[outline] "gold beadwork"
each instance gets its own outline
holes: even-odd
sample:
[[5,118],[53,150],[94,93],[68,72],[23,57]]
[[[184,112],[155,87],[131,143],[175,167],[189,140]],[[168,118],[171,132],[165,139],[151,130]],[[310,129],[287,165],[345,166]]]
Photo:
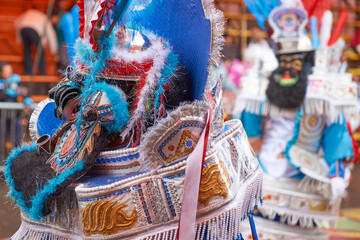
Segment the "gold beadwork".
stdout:
[[316,200],[314,204],[312,199],[311,201],[310,199],[309,204],[309,208],[311,211],[315,211],[324,212],[327,210],[327,204],[323,202],[317,202]]
[[112,235],[116,233],[120,230],[124,230],[133,227],[137,220],[137,213],[135,207],[129,217],[121,208],[128,206],[125,204],[119,204],[115,201],[103,200],[98,200],[87,205],[81,212],[81,216],[83,227],[83,231],[85,236],[89,236],[93,234],[102,234],[105,236]]
[[[195,147],[197,142],[198,142],[198,138],[194,135],[188,130],[185,130],[182,134],[178,145],[175,151],[175,155],[173,154],[169,154],[168,158],[164,157],[162,159],[168,163],[176,159],[189,155],[193,151]],[[186,146],[186,141],[187,141],[189,140],[194,143],[190,146]],[[174,147],[173,151],[175,149]]]
[[223,196],[225,200],[227,198],[229,189],[231,185],[231,182],[229,174],[226,169],[222,161],[219,161],[219,163],[215,162],[211,163],[206,167],[204,168],[200,184],[199,197],[199,202],[207,206],[212,198],[216,195]]

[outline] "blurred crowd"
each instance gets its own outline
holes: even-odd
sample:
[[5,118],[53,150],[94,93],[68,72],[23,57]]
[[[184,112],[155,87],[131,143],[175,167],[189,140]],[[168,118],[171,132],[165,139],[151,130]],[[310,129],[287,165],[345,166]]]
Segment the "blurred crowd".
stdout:
[[[22,82],[21,75],[46,75],[47,69],[46,56],[49,55],[46,51],[50,51],[52,59],[57,63],[57,68],[60,72],[65,70],[67,66],[71,63],[75,54],[74,49],[74,45],[79,33],[79,8],[76,4],[77,0],[57,0],[53,1],[49,1],[47,12],[42,11],[35,5],[30,3],[26,6],[27,10],[17,17],[14,23],[16,38],[17,42],[23,45],[23,72],[15,72],[10,62],[0,62],[0,102],[14,102],[23,103],[23,111],[5,108],[0,110],[0,115],[1,119],[5,119],[6,129],[1,129],[1,134],[5,136],[5,148],[9,149],[13,146],[12,141],[16,145],[20,144],[23,138],[24,130],[28,124],[31,113],[34,106],[34,102],[31,96],[35,91],[44,94],[48,91],[49,86],[46,84],[38,84],[39,88],[26,82]],[[10,131],[11,125],[15,123],[15,131]]]
[[[73,46],[79,33],[79,9],[77,5],[75,5],[76,1],[56,0],[53,5],[48,5],[48,15],[41,11],[37,10],[35,6],[33,6],[18,17],[15,23],[15,27],[18,41],[23,43],[24,47],[24,74],[29,75],[34,74],[45,75],[45,55],[44,50],[47,44],[48,45],[51,53],[58,63],[58,68],[64,70],[72,60],[75,53],[74,52]],[[32,55],[33,57],[32,49],[36,49],[35,58],[33,62]]]

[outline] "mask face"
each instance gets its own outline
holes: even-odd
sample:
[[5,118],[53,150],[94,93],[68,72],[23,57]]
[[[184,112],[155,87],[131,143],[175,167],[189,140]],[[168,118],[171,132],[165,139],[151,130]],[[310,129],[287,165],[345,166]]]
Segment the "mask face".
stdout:
[[311,62],[308,57],[310,52],[303,52],[301,53],[293,53],[281,54],[277,56],[279,61],[279,67],[273,72],[269,78],[270,82],[268,88],[266,92],[268,99],[271,103],[279,107],[284,108],[295,108],[299,107],[302,103],[305,97],[307,85],[307,81],[308,69],[311,69]]
[[275,81],[277,81],[280,86],[285,86],[283,87],[291,86],[297,83],[299,79],[299,73],[301,72],[303,65],[304,53],[300,53],[302,54],[281,55],[279,57],[279,66],[280,66],[277,70],[274,76]]

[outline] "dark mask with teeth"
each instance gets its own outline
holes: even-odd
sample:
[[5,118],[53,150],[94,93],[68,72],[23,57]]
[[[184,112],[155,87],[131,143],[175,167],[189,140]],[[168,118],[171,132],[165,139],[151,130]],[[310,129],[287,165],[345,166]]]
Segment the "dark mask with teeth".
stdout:
[[286,53],[277,55],[279,62],[279,67],[273,72],[269,78],[270,82],[268,88],[266,92],[268,99],[271,103],[279,107],[284,108],[295,108],[299,107],[302,103],[305,97],[307,84],[307,77],[310,71],[313,64],[313,52],[298,52],[296,53]]

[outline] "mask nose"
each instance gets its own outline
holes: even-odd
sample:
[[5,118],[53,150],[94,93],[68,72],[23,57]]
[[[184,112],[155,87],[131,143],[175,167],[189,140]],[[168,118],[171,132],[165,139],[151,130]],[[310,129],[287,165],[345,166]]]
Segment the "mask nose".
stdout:
[[284,77],[290,77],[290,73],[289,70],[285,70],[284,75]]

